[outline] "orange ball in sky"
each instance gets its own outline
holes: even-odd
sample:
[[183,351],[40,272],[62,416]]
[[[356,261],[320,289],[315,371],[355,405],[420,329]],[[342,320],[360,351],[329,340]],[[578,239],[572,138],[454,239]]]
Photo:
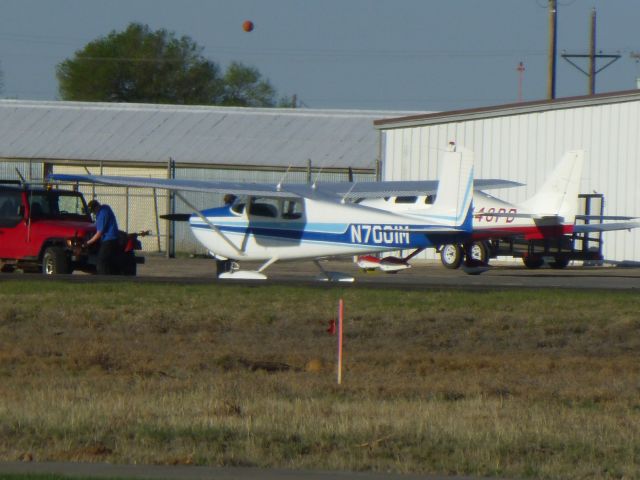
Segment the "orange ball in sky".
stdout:
[[254,29],[254,25],[252,21],[248,20],[247,20],[243,22],[242,27],[245,32],[250,32]]

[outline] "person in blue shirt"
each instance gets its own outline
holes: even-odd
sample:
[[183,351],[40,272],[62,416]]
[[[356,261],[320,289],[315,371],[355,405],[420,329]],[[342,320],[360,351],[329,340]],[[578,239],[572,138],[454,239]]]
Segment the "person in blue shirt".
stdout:
[[86,243],[87,248],[99,242],[100,245],[97,262],[97,273],[104,275],[113,275],[119,273],[119,231],[116,218],[111,208],[107,204],[102,205],[96,200],[91,200],[88,205],[89,211],[95,215],[96,228],[96,232]]

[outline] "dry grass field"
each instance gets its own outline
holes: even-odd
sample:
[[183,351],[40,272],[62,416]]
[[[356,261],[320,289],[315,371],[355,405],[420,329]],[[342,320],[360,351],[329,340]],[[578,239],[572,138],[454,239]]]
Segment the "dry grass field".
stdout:
[[[411,291],[372,289],[319,289],[271,286],[141,284],[120,282],[83,285],[78,283],[4,280],[0,284],[0,461],[14,460],[223,465],[350,470],[368,470],[563,479],[640,478],[640,297],[636,293],[511,290],[493,292]],[[345,367],[342,386],[335,385],[336,338],[325,331],[341,296],[345,301]]]

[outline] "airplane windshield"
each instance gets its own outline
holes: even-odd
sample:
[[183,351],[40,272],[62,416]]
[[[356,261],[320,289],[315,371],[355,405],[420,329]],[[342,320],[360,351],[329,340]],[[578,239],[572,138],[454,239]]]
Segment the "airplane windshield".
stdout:
[[[250,202],[244,203],[237,203],[233,205],[232,210],[234,213],[243,214],[246,209],[251,217],[277,218],[287,220],[293,220],[302,218],[303,214],[303,204],[301,200],[285,199],[286,200],[263,197],[259,198],[253,197]],[[248,204],[248,210],[246,207]]]
[[237,202],[231,207],[231,211],[235,213],[240,215],[244,213],[245,208],[246,204],[243,202]]

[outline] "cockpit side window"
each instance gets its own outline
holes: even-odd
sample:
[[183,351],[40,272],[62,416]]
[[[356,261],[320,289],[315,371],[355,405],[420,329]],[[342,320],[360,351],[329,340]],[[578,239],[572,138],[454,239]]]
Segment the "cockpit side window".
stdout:
[[399,196],[395,198],[395,203],[398,204],[415,204],[417,200],[417,196]]
[[280,218],[286,220],[293,220],[303,218],[304,205],[302,201],[298,199],[280,199],[264,197],[251,197],[245,202],[237,202],[231,207],[231,211],[238,215],[241,215],[246,212],[251,217]]
[[283,202],[282,219],[298,219],[302,217],[302,202],[295,200],[286,200]]
[[253,203],[250,208],[250,214],[254,216],[268,217],[273,218],[277,218],[277,209],[272,205],[264,203]]
[[253,198],[249,206],[248,211],[250,216],[254,216],[272,218],[277,218],[279,215],[279,201],[275,199],[267,198]]

